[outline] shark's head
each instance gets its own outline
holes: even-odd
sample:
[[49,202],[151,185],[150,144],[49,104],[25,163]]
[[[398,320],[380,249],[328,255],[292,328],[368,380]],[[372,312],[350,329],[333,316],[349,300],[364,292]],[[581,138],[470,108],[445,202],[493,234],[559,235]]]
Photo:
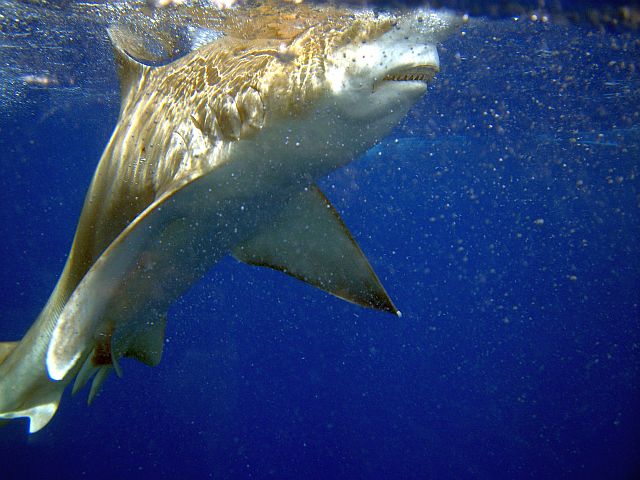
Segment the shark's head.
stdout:
[[270,71],[261,87],[280,103],[283,98],[289,98],[288,108],[292,110],[304,109],[320,98],[351,122],[367,124],[373,121],[382,122],[386,120],[392,125],[426,92],[428,83],[439,70],[439,60],[436,45],[461,23],[450,13],[418,10],[401,15],[379,14],[365,10],[342,12],[304,29],[292,39],[279,45],[280,56],[269,66]]
[[[264,157],[279,158],[301,172],[306,168],[302,159],[310,166],[304,174],[320,175],[350,161],[388,133],[426,91],[428,83],[440,68],[436,45],[462,23],[451,13],[418,9],[398,14],[320,6],[267,2],[251,8],[232,9],[229,14],[217,18],[216,33],[203,44],[195,41],[193,51],[176,61],[153,71],[141,69],[140,77],[149,76],[143,83],[126,81],[139,76],[120,73],[125,89],[122,112],[134,119],[142,118],[162,138],[151,142],[166,161],[166,175],[154,174],[160,183],[173,182],[177,174],[175,166],[186,169],[185,176],[191,178],[194,163],[205,157],[202,169],[225,159],[223,152],[246,147],[251,152],[261,151]],[[111,29],[110,34],[116,45],[135,58],[135,44],[117,29]],[[139,85],[154,93],[147,101],[139,99]],[[166,108],[158,108],[157,98],[170,99]],[[281,144],[305,147],[289,153]],[[255,141],[244,146],[238,141],[258,135]]]
[[401,14],[300,5],[273,9],[268,2],[259,8],[244,10],[237,21],[225,23],[220,37],[201,52],[204,73],[191,76],[199,82],[192,90],[207,91],[201,87],[208,82],[213,87],[205,94],[210,107],[220,113],[216,116],[224,123],[229,109],[235,104],[238,112],[235,133],[240,132],[240,123],[259,127],[265,119],[261,116],[290,116],[317,109],[318,103],[335,108],[335,113],[355,122],[365,124],[374,120],[394,125],[426,91],[428,83],[439,69],[439,60],[436,45],[461,24],[460,19],[449,13],[426,10],[414,10]]

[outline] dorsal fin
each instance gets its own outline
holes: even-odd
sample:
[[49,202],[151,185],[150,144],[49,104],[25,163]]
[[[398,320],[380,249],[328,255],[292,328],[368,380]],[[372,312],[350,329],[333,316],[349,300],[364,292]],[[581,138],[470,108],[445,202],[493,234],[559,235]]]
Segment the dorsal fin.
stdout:
[[146,70],[151,68],[138,61],[127,52],[128,37],[121,27],[113,26],[108,29],[108,34],[113,45],[115,61],[120,84],[120,89],[122,104],[125,105],[125,100],[129,95],[132,90],[136,89],[140,81]]

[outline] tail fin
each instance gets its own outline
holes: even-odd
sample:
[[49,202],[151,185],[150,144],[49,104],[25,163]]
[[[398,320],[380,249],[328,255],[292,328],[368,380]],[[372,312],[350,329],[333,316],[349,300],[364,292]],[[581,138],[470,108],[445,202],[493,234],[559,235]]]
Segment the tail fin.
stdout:
[[[29,432],[33,433],[43,428],[51,419],[57,410],[66,382],[50,382],[44,370],[44,365],[39,368],[32,365],[25,367],[24,362],[16,362],[10,355],[15,352],[20,342],[0,342],[0,419],[11,419],[23,417],[29,418]],[[28,385],[32,388],[23,388]],[[21,385],[17,389],[16,385]]]
[[62,388],[54,402],[39,405],[28,409],[8,412],[0,412],[0,419],[4,419],[8,420],[16,418],[25,417],[29,418],[29,433],[35,433],[47,425],[56,412],[58,407],[59,401],[62,394]]
[[[57,411],[59,402],[65,387],[69,381],[54,382],[47,376],[44,359],[46,351],[46,344],[38,328],[31,328],[21,341],[11,342],[0,342],[0,421],[24,417],[29,418],[29,432],[33,433],[43,428],[52,418]],[[43,314],[35,325],[39,327],[46,323],[47,315]]]

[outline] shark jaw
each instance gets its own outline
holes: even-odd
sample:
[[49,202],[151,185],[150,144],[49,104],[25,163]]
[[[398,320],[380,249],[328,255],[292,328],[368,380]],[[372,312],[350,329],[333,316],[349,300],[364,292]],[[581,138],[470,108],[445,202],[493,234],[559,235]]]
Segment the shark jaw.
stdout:
[[453,17],[420,10],[399,16],[317,7],[284,5],[272,10],[247,9],[247,23],[221,20],[222,35],[172,63],[154,68],[136,61],[128,47],[136,44],[126,29],[110,29],[121,82],[122,104],[119,121],[99,163],[83,209],[67,264],[45,308],[21,341],[0,343],[0,418],[29,417],[31,433],[45,426],[55,413],[64,388],[75,378],[74,393],[91,380],[90,402],[112,370],[121,376],[120,359],[128,356],[153,367],[161,360],[168,306],[228,252],[245,264],[274,268],[340,298],[358,305],[400,315],[363,253],[314,180],[355,159],[389,132],[424,92],[440,64],[435,45],[457,25]]
[[357,121],[370,122],[371,118],[387,119],[392,127],[427,90],[427,85],[439,70],[440,65],[436,45],[441,34],[424,28],[417,27],[433,21],[441,22],[444,17],[436,16],[429,12],[418,10],[408,17],[395,22],[392,28],[374,41],[366,41],[350,44],[333,52],[328,59],[327,79],[334,96],[342,102],[341,108],[344,114]]

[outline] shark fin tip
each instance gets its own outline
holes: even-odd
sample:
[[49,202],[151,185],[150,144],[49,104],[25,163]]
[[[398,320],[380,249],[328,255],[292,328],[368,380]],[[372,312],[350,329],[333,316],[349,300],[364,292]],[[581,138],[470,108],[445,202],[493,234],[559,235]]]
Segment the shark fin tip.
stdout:
[[[0,413],[0,419],[11,419],[25,417],[29,419],[29,434],[37,432],[46,426],[50,421],[56,412],[58,407],[59,399],[59,394],[56,399],[48,403],[44,403],[24,410],[4,412]],[[60,389],[60,394],[63,392]]]
[[34,408],[29,416],[30,421],[29,424],[29,433],[34,433],[40,430],[46,426],[49,422],[57,410],[58,404],[56,403],[51,403],[47,404]]

